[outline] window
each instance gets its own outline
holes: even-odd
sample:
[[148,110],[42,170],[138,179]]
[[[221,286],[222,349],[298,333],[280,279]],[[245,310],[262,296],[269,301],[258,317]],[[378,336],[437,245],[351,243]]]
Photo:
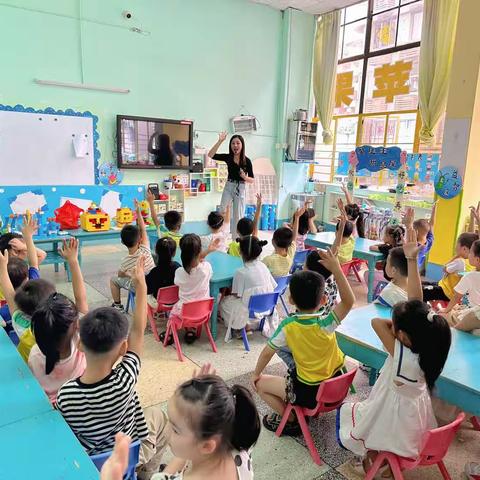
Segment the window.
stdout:
[[[339,152],[350,151],[360,144],[385,145],[397,145],[409,152],[425,151],[418,141],[418,85],[419,57],[423,8],[423,0],[367,0],[342,10],[339,51],[332,131],[334,135],[333,145],[323,145],[321,134],[317,136],[315,163],[310,170],[310,175],[317,180],[329,181],[333,178],[338,161]],[[428,152],[437,151],[441,144],[429,148]]]

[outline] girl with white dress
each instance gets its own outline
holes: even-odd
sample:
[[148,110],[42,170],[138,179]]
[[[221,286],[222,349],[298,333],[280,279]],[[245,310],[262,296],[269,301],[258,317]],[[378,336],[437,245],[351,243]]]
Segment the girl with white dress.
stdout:
[[[399,303],[393,307],[392,320],[376,318],[372,320],[372,327],[381,340],[388,356],[380,375],[368,398],[364,402],[342,404],[337,415],[337,429],[339,444],[363,459],[354,461],[349,465],[358,473],[364,475],[370,468],[378,451],[388,451],[403,457],[416,458],[420,450],[424,434],[436,426],[430,395],[447,359],[451,341],[450,329],[445,319],[431,311],[428,305],[422,301],[422,291],[417,259],[419,249],[417,245],[415,232],[411,229],[407,232],[410,241],[403,246],[408,263],[408,301]],[[391,478],[387,466],[378,478]]]
[[[239,330],[245,327],[249,322],[249,312],[248,308],[250,297],[254,295],[273,292],[277,285],[275,281],[267,267],[259,258],[262,251],[262,247],[268,243],[267,241],[260,241],[256,236],[249,236],[240,239],[239,244],[240,252],[244,263],[243,267],[238,269],[233,279],[232,288],[232,294],[224,298],[220,303],[219,308],[220,314],[225,323],[227,329],[225,341],[229,341],[231,337],[231,329]],[[275,311],[265,324],[265,334],[267,331],[274,331],[278,322],[278,317]]]

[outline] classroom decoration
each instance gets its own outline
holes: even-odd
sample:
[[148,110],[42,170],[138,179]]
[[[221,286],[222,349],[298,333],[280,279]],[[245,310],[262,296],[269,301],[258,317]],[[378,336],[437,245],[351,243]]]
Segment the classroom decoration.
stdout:
[[149,218],[150,211],[148,202],[144,200],[139,202],[138,203],[139,209],[145,224],[145,225],[149,225],[152,223]]
[[457,168],[452,166],[447,166],[439,170],[435,177],[434,184],[435,192],[441,197],[445,199],[451,199],[455,197],[460,193],[462,189],[463,183],[461,176]]
[[107,231],[110,229],[110,216],[101,209],[92,203],[87,211],[83,212],[80,216],[80,220],[81,228],[86,231],[90,232]]
[[130,208],[126,207],[121,207],[123,208],[118,208],[116,212],[116,216],[114,218],[115,221],[117,226],[118,227],[122,228],[124,226],[132,223],[134,219],[134,215],[132,210]]
[[92,185],[99,182],[96,173],[100,152],[97,147],[99,136],[97,130],[98,118],[90,112],[78,112],[71,109],[64,110],[56,110],[50,107],[45,109],[36,109],[20,105],[10,106],[0,104],[0,122],[2,126],[0,148],[1,185],[20,186],[27,184],[40,185],[52,182],[62,185]]
[[68,200],[61,206],[54,211],[55,215],[55,220],[60,226],[61,230],[77,229],[79,225],[80,214],[84,211]]
[[105,162],[100,165],[98,169],[98,179],[101,184],[106,185],[115,185],[121,183],[125,174],[119,170],[116,164],[112,162]]
[[15,214],[20,215],[24,215],[28,211],[33,212],[38,210],[45,206],[47,202],[43,193],[39,190],[35,190],[19,194],[9,199],[11,211]]

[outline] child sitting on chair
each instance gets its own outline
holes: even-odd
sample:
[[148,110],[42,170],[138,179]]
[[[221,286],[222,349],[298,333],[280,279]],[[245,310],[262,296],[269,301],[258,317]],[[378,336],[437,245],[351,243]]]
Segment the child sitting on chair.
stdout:
[[[323,276],[313,271],[299,271],[292,275],[290,286],[290,303],[296,306],[297,312],[283,320],[259,356],[252,380],[256,390],[260,396],[275,412],[264,417],[263,424],[269,431],[276,431],[286,406],[286,402],[308,408],[314,408],[317,402],[316,397],[321,382],[340,374],[344,363],[344,355],[339,348],[336,340],[335,329],[352,308],[355,301],[355,297],[336,257],[330,250],[326,252],[320,251],[322,265],[334,274],[340,293],[341,301],[326,318],[320,318],[317,312],[325,301]],[[293,356],[295,368],[289,370],[286,378],[277,376],[266,375],[262,373],[275,353],[281,348],[287,345]],[[287,435],[299,434],[300,427],[293,413],[288,420],[283,433]]]
[[182,215],[178,212],[174,210],[167,211],[164,215],[164,223],[167,230],[166,232],[161,232],[161,223],[156,213],[154,201],[155,201],[155,196],[149,188],[147,191],[146,198],[149,205],[151,217],[156,227],[158,237],[168,237],[173,239],[178,247],[181,236],[180,229],[182,225]]
[[386,306],[391,307],[400,302],[408,300],[407,294],[408,264],[402,247],[391,248],[387,258],[385,270],[386,276],[392,280],[383,288],[375,302]]
[[230,217],[230,205],[227,205],[225,212],[212,211],[208,216],[207,223],[210,230],[210,234],[201,237],[202,245],[202,249],[206,250],[213,240],[218,239],[217,251],[227,253],[227,241],[230,235],[229,231]]
[[228,254],[234,256],[241,257],[240,251],[239,242],[241,238],[246,237],[252,235],[258,238],[258,225],[261,213],[262,201],[262,195],[257,193],[256,198],[256,206],[255,215],[253,221],[246,217],[241,218],[237,223],[237,239],[231,242],[228,247]]
[[280,277],[288,275],[292,266],[296,250],[296,241],[298,234],[298,228],[299,218],[304,214],[304,209],[298,209],[295,213],[292,228],[285,227],[281,227],[275,230],[272,238],[272,242],[275,252],[263,258],[263,261],[269,270],[273,277]]
[[145,257],[145,262],[144,271],[148,274],[155,266],[150,249],[149,241],[144,221],[137,203],[135,200],[137,209],[137,226],[133,225],[125,225],[122,229],[120,235],[122,243],[128,248],[128,254],[122,261],[117,276],[110,278],[110,286],[113,299],[112,307],[122,311],[124,310],[121,300],[121,289],[131,290],[135,287],[132,284],[131,273],[134,268],[139,257]]
[[433,231],[435,221],[436,211],[436,204],[435,202],[432,208],[431,215],[429,220],[425,219],[419,219],[414,221],[413,227],[416,232],[418,240],[418,244],[422,247],[418,256],[419,267],[421,272],[425,270],[425,261],[427,256],[433,245],[434,238]]
[[292,229],[296,234],[296,250],[298,251],[305,250],[305,241],[309,233],[313,234],[317,233],[318,230],[315,224],[316,215],[314,209],[309,207],[310,201],[306,201],[301,209],[301,214],[298,220],[297,224],[297,228],[294,227],[295,217],[299,209],[295,212],[292,223],[287,223],[283,226]]

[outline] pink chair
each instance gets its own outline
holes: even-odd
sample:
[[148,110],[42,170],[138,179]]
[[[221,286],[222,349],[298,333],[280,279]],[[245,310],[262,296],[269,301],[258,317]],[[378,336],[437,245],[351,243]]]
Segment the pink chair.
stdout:
[[337,409],[343,402],[348,392],[357,371],[357,367],[342,375],[324,381],[320,384],[316,398],[317,404],[315,408],[311,409],[306,408],[295,405],[288,404],[285,410],[281,421],[276,431],[276,436],[280,436],[285,426],[292,409],[293,409],[296,415],[309,450],[313,460],[317,465],[322,465],[322,461],[318,453],[306,422],[305,417],[315,417],[322,413],[328,412]]
[[171,315],[168,320],[164,343],[166,348],[170,332],[173,336],[176,350],[179,361],[184,361],[184,358],[178,336],[178,330],[182,328],[197,328],[197,338],[201,335],[202,326],[204,327],[213,351],[216,353],[217,349],[209,327],[209,321],[212,313],[214,300],[213,298],[189,302],[183,304],[180,316],[175,315]]
[[155,313],[159,313],[164,315],[166,318],[173,307],[176,302],[177,304],[179,297],[179,289],[177,285],[173,285],[171,286],[158,289],[157,297],[157,301],[158,305],[156,310],[149,305],[147,305],[147,314],[154,337],[157,342],[160,342],[160,340],[157,329],[154,316]]
[[449,447],[454,438],[455,434],[465,417],[465,413],[460,413],[453,422],[445,426],[431,430],[426,435],[419,456],[415,459],[406,458],[400,457],[392,453],[383,451],[379,453],[364,480],[373,480],[375,475],[384,462],[387,461],[391,467],[395,480],[404,480],[402,470],[410,470],[420,466],[424,466],[437,465],[441,473],[444,480],[452,480],[442,460],[446,455]]
[[353,271],[354,274],[359,283],[363,283],[363,281],[359,273],[359,271],[362,265],[366,263],[366,261],[360,259],[354,258],[349,262],[345,263],[341,265],[342,270],[345,276],[347,276]]

